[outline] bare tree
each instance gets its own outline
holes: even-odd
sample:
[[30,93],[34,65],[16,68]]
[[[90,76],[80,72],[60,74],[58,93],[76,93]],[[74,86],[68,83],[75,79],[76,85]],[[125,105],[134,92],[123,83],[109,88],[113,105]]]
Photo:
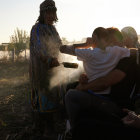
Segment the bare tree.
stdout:
[[[19,54],[23,51],[25,50],[25,59],[26,57],[26,49],[28,48],[29,44],[29,36],[28,36],[26,31],[25,30],[21,30],[17,28],[14,32],[14,33],[10,38],[10,46],[9,46],[11,50],[12,48],[13,52],[14,50],[13,55],[15,54],[18,58],[19,56]],[[16,57],[14,56],[13,56],[14,58]]]
[[62,37],[62,40],[61,38],[63,45],[67,45],[69,43],[67,39],[64,37]]

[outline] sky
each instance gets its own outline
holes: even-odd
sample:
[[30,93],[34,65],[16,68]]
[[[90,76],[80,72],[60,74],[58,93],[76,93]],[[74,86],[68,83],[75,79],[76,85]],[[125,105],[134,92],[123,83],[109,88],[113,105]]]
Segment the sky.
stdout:
[[[55,0],[58,11],[57,12],[59,20],[55,25],[61,37],[65,37],[70,41],[74,40],[79,41],[83,38],[88,37],[90,37],[93,31],[96,27],[116,27],[120,29],[121,29],[126,26],[131,26],[135,28],[138,34],[140,34],[140,0]],[[31,27],[34,25],[39,15],[39,6],[42,1],[43,3],[43,0],[0,0],[0,44],[5,42],[6,43],[10,41],[10,36],[13,35],[15,29],[18,27],[19,29],[26,30],[29,35],[30,33]]]

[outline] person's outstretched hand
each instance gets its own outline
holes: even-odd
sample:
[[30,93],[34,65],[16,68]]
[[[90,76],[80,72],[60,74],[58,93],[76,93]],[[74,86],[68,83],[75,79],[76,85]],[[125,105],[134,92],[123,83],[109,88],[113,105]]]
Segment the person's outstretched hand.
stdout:
[[92,46],[93,44],[93,39],[90,37],[89,36],[86,40],[86,45],[88,46]]
[[51,63],[50,66],[51,68],[56,67],[60,65],[57,58],[53,58]]
[[123,109],[124,112],[128,113],[128,115],[122,119],[123,123],[130,126],[138,128],[140,128],[140,118],[137,114],[136,116],[136,113],[127,109]]

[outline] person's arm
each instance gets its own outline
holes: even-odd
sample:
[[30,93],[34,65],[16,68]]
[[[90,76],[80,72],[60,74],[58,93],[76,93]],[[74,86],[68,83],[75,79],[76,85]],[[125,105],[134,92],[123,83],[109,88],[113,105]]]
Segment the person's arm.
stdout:
[[75,55],[73,56],[77,55],[75,53],[75,49],[86,48],[88,48],[86,43],[82,43],[80,44],[66,45],[64,45],[60,46],[60,52],[63,53],[71,55]]
[[82,48],[85,49],[90,47],[93,46],[94,42],[93,44],[93,39],[89,37],[88,37],[86,41],[86,43],[74,44],[75,49],[76,48],[80,48],[78,49]]
[[92,38],[87,38],[86,43],[75,44],[71,45],[64,45],[60,46],[60,52],[63,53],[71,55],[75,55],[75,49],[81,49],[79,48],[85,49],[90,47],[94,45],[93,44]]
[[72,45],[76,48],[89,48],[90,46],[85,43],[81,43],[79,44],[74,44]]
[[128,71],[132,70],[132,67],[134,67],[135,59],[132,59],[132,57],[126,57],[128,58],[124,58],[120,60],[120,61],[114,70],[105,76],[97,79],[87,84],[83,85],[79,85],[77,88],[77,89],[82,90],[90,90],[88,89],[95,91],[100,91],[104,90],[109,87],[114,85],[120,82],[125,78],[128,73],[131,73]]
[[90,57],[92,52],[91,51],[93,50],[89,49],[76,49],[75,46],[71,45],[72,46],[65,45],[60,47],[60,52],[63,53],[71,55],[77,56],[77,59],[80,61],[87,61],[89,57]]
[[116,69],[114,70],[107,75],[103,77],[97,79],[87,84],[84,84],[77,86],[78,91],[79,90],[84,90],[82,91],[92,90],[96,92],[104,90],[109,87],[118,83],[125,78],[126,75],[123,71]]
[[75,51],[75,47],[72,45],[64,45],[60,46],[60,52],[63,53],[76,56]]
[[85,49],[90,47],[93,46],[93,39],[89,37],[88,39],[87,37],[86,43],[76,44],[74,44],[74,47],[77,48],[81,48]]

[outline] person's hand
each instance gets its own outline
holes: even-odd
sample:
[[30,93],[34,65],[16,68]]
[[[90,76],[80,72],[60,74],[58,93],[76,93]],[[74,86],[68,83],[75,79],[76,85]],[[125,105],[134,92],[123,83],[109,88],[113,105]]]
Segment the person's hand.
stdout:
[[53,58],[51,62],[50,67],[53,67],[51,68],[56,67],[60,65],[57,58]]
[[67,46],[68,45],[63,45],[61,46],[60,47],[60,52],[63,53],[64,53]]
[[88,37],[86,41],[87,46],[92,46],[93,45],[93,41],[91,37]]
[[79,82],[81,84],[87,84],[88,82],[88,78],[86,74],[84,73],[80,75]]
[[140,118],[137,114],[136,116],[136,113],[127,109],[123,109],[124,112],[128,113],[128,115],[122,119],[123,123],[126,125],[132,126],[138,128],[140,128]]
[[84,86],[87,84],[77,84],[79,85],[75,88],[78,90],[82,91],[86,91],[86,87]]

